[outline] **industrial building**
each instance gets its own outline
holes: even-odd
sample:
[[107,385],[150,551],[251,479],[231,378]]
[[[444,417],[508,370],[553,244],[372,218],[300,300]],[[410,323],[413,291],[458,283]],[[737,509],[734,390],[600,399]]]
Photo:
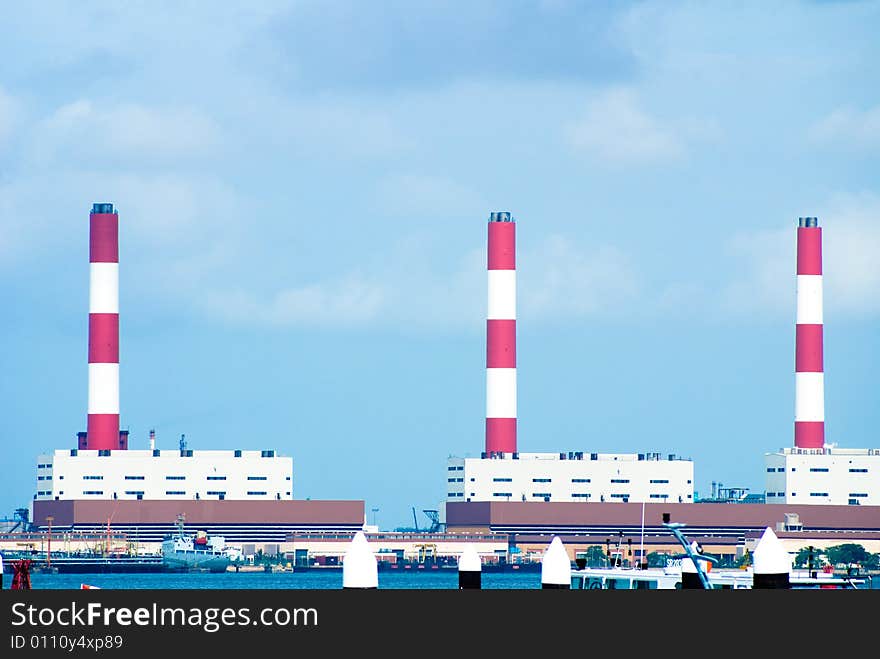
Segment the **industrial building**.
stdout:
[[473,458],[449,458],[447,466],[447,501],[457,501],[622,502],[693,503],[693,461],[672,455],[662,456],[658,453],[632,454],[573,453],[520,453],[496,455],[493,459]]
[[38,456],[36,500],[101,499],[177,499],[292,500],[292,458],[280,456],[273,450],[194,450],[182,448],[175,450],[85,450],[79,449],[57,450],[52,454]]
[[[695,503],[693,461],[657,453],[605,454],[586,451],[551,453],[519,453],[516,434],[516,371],[515,224],[509,213],[491,213],[488,228],[488,276],[486,427],[485,447],[479,458],[449,456],[446,465],[446,521],[449,532],[506,533],[517,541],[532,537],[545,543],[547,534],[562,534],[579,543],[594,541],[602,535],[631,534],[641,520],[635,518],[647,505],[648,542],[668,542],[670,533],[659,525],[658,505],[688,527],[688,534],[708,543],[742,545],[747,534],[778,526],[786,515],[801,514],[805,526],[791,532],[880,534],[880,449],[846,449],[826,442],[824,404],[822,234],[816,218],[799,217],[797,231],[797,316],[796,325],[794,446],[766,454],[766,490],[762,496],[744,497],[736,503]],[[749,503],[760,498],[767,503]]]
[[795,351],[795,413],[794,446],[765,454],[765,494],[767,503],[778,503],[850,505],[880,505],[880,448],[844,448],[825,440],[824,378],[822,229],[816,217],[803,217],[797,223],[797,305]]
[[185,528],[225,536],[228,542],[281,542],[294,532],[356,532],[366,521],[363,501],[297,501],[293,499],[293,459],[271,450],[189,450],[182,435],[177,449],[156,449],[155,435],[151,430],[148,450],[129,450],[129,431],[120,428],[119,269],[119,214],[110,203],[96,203],[90,213],[89,249],[88,396],[87,431],[78,432],[76,447],[44,453],[37,457],[36,488],[29,515],[35,528],[61,534],[122,534],[146,544],[160,542],[164,536],[175,532],[178,518],[183,518]]

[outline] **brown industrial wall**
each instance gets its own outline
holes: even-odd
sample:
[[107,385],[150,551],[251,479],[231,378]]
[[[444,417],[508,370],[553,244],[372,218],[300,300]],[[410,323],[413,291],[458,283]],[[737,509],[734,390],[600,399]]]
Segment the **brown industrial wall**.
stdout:
[[[816,505],[693,503],[685,504],[645,504],[645,526],[661,526],[663,513],[670,513],[671,521],[693,526],[771,527],[775,529],[777,523],[784,522],[786,513],[797,513],[804,529],[880,529],[880,506],[840,506]],[[642,503],[518,502],[451,502],[446,504],[446,522],[448,530],[469,529],[485,529],[490,526],[555,526],[602,525],[641,526]]]
[[47,525],[46,516],[53,516],[53,526],[68,526],[76,524],[106,524],[110,519],[113,525],[136,524],[167,524],[175,522],[179,514],[183,514],[187,524],[282,524],[359,525],[364,524],[365,506],[364,501],[311,500],[305,501],[166,500],[62,500],[38,501],[33,502],[33,522],[39,526]]

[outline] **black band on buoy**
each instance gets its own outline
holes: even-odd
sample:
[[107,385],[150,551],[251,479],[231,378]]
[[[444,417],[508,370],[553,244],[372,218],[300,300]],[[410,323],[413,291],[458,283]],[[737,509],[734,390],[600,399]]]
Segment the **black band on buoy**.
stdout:
[[542,583],[542,589],[570,589],[570,584],[558,584]]
[[753,576],[753,589],[790,589],[789,573],[773,574],[761,574],[755,573]]
[[459,571],[459,589],[481,589],[481,572],[467,571]]

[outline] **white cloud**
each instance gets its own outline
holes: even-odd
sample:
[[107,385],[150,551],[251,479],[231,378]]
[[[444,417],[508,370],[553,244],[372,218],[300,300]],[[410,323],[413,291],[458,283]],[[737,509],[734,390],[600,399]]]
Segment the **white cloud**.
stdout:
[[383,288],[357,275],[350,275],[342,279],[280,290],[267,300],[259,300],[253,295],[241,289],[223,293],[213,292],[205,298],[203,303],[207,312],[237,323],[276,326],[311,326],[344,328],[354,325],[361,325],[376,320],[383,305],[385,294]]
[[634,301],[640,290],[639,276],[630,258],[615,246],[600,246],[584,249],[560,235],[549,237],[532,252],[524,254],[520,260],[521,282],[520,287],[522,316],[534,319],[576,318],[619,311],[623,306]]
[[620,164],[631,163],[647,163],[678,158],[684,153],[684,145],[675,132],[663,126],[653,117],[640,108],[637,96],[633,90],[618,88],[603,93],[590,102],[583,117],[565,128],[567,139],[572,146],[607,162]]
[[880,146],[880,105],[863,111],[847,107],[838,108],[814,124],[810,129],[810,136],[815,142],[834,144],[835,143],[864,148]]
[[213,120],[199,111],[189,108],[157,108],[134,104],[106,105],[86,100],[79,100],[58,108],[50,117],[36,127],[36,148],[42,157],[73,155],[98,161],[105,157],[160,158],[175,158],[208,155],[215,149],[219,141],[219,129]]
[[[840,196],[831,201],[818,215],[823,231],[824,302],[826,311],[856,315],[880,313],[880,258],[880,198],[872,194]],[[741,234],[732,241],[729,247],[742,266],[734,269],[736,280],[728,286],[722,297],[722,310],[734,313],[784,313],[790,316],[794,313],[796,287],[796,231],[793,222],[790,228]]]
[[[438,271],[418,258],[425,252],[412,239],[401,245],[392,260],[376,261],[369,272],[351,273],[343,277],[285,288],[264,296],[241,288],[228,291],[216,291],[204,298],[204,310],[211,315],[236,323],[289,327],[300,326],[344,327],[373,325],[421,331],[479,331],[484,325],[486,310],[486,255],[484,249],[473,250],[463,256],[452,271]],[[615,313],[634,302],[640,291],[640,279],[629,257],[614,247],[602,246],[589,250],[583,249],[561,236],[552,236],[530,250],[522,250],[518,261],[531,265],[519,269],[519,317],[531,325]]]

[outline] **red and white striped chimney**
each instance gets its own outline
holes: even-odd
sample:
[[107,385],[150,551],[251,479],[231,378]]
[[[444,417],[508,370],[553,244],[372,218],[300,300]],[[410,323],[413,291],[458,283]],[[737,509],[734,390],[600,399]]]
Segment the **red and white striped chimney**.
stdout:
[[796,338],[795,429],[795,447],[800,448],[824,448],[824,383],[823,360],[823,294],[822,271],[822,231],[815,217],[799,218],[797,233],[797,305]]
[[516,288],[515,261],[515,223],[509,212],[492,212],[490,216],[488,226],[488,279],[486,436],[485,449],[486,457],[491,457],[495,453],[517,453],[516,434]]
[[118,213],[114,211],[112,204],[94,204],[90,216],[90,285],[89,308],[88,359],[88,421],[86,439],[86,449],[113,449],[126,448],[121,440],[119,429],[119,304]]

